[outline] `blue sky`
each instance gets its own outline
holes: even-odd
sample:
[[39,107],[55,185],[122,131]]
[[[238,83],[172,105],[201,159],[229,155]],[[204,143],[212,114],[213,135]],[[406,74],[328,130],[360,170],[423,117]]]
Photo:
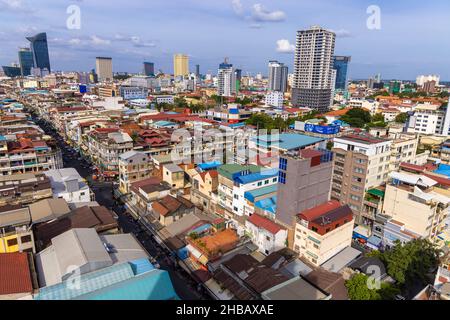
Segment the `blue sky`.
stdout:
[[[450,81],[450,43],[449,39],[450,23],[450,2],[446,0],[377,0],[152,0],[0,0],[0,65],[6,65],[17,60],[17,48],[28,44],[24,37],[43,31],[48,33],[52,70],[88,70],[94,67],[96,56],[105,55],[113,57],[114,71],[139,72],[143,60],[155,62],[156,68],[168,72],[172,72],[172,54],[179,52],[189,54],[192,71],[195,64],[200,64],[202,73],[209,71],[215,73],[219,63],[226,57],[236,66],[252,74],[259,72],[267,74],[267,61],[275,59],[286,63],[292,68],[293,54],[289,49],[295,42],[296,31],[314,25],[321,25],[338,33],[335,54],[352,56],[350,71],[351,78],[365,78],[380,72],[384,78],[413,79],[419,74],[440,74],[442,79]],[[71,30],[66,27],[67,9],[71,5],[78,5],[81,11],[81,30]],[[366,11],[370,5],[378,5],[381,10],[381,30],[369,30],[365,24],[369,15]],[[279,40],[288,40],[280,42],[281,48],[277,48]]]

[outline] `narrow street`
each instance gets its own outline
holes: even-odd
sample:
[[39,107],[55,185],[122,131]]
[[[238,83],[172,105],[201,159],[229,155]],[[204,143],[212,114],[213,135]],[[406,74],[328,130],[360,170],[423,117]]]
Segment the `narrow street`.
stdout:
[[114,182],[105,182],[95,181],[91,178],[94,172],[91,164],[86,159],[82,158],[78,152],[72,148],[61,138],[59,134],[46,123],[33,116],[33,121],[42,128],[45,132],[56,140],[61,151],[65,168],[75,168],[84,179],[86,179],[91,189],[95,195],[95,201],[115,212],[118,217],[118,224],[124,233],[132,233],[151,256],[161,269],[168,271],[172,281],[174,288],[181,300],[210,300],[211,298],[205,293],[199,292],[194,281],[182,268],[172,262],[169,258],[166,251],[161,247],[143,225],[130,216],[124,208],[115,201],[113,194]]

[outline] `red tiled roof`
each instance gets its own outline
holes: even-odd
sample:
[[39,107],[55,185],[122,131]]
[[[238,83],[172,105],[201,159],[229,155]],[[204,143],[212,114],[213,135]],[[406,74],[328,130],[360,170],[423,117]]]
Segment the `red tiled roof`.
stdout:
[[264,217],[257,214],[254,214],[249,217],[247,221],[248,221],[256,226],[264,229],[268,231],[273,234],[277,234],[280,230],[284,230],[286,229],[274,222],[269,219]]
[[324,214],[341,206],[339,202],[335,200],[332,200],[312,208],[304,211],[299,214],[299,216],[301,216],[306,219],[306,220],[311,221]]
[[416,171],[419,172],[423,172],[425,169],[425,167],[423,166],[413,164],[402,162],[400,165],[401,168],[403,168]]
[[26,253],[4,253],[0,255],[0,295],[2,295],[33,292],[33,288],[31,275],[29,267],[28,254]]

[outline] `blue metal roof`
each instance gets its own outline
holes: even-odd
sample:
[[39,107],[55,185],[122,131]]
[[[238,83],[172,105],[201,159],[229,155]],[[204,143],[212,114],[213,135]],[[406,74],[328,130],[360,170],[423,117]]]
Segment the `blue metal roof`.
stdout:
[[450,178],[450,165],[440,164],[438,168],[433,172],[439,174],[444,175]]
[[239,114],[239,109],[233,108],[235,109],[229,109],[229,113],[232,114]]
[[213,161],[215,162],[210,162],[199,164],[198,167],[203,170],[215,169],[215,168],[219,167],[222,163],[219,161]]
[[160,120],[162,121],[158,121],[154,123],[154,125],[161,126],[167,126],[176,125],[176,123],[168,121]]
[[175,292],[169,276],[168,272],[164,270],[155,269],[153,270],[124,281],[115,284],[85,295],[75,298],[78,300],[179,300],[179,298]]
[[55,285],[41,288],[39,293],[35,298],[35,300],[69,300],[77,297],[129,279],[134,277],[134,273],[130,264],[126,263],[119,264],[96,271],[81,275],[77,278],[71,279]]
[[269,186],[245,192],[244,195],[245,199],[253,203],[255,199],[256,198],[267,194],[271,194],[272,193],[277,192],[277,184],[274,184]]
[[255,207],[256,207],[265,211],[267,211],[273,214],[277,213],[276,212],[276,207],[277,197],[275,196],[273,197],[260,200],[255,203]]
[[237,176],[234,180],[240,183],[245,184],[246,184],[266,179],[272,178],[278,176],[278,169],[262,169],[261,172],[253,173],[245,175]]
[[148,259],[137,259],[139,260],[134,260],[129,262],[130,265],[135,275],[138,275],[152,270],[156,268],[152,265]]
[[300,134],[287,133],[277,135],[279,136],[262,135],[251,139],[256,142],[258,146],[268,147],[272,146],[276,146],[281,149],[288,150],[293,150],[302,148],[324,141],[324,139],[309,136]]

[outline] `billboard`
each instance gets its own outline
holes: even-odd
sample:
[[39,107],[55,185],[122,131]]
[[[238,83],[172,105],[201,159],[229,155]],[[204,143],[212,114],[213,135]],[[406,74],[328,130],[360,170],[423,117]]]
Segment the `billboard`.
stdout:
[[309,132],[320,134],[331,135],[339,133],[340,129],[340,126],[336,125],[327,125],[329,126],[310,124],[312,123],[306,123],[297,121],[295,124],[295,129],[300,131]]

